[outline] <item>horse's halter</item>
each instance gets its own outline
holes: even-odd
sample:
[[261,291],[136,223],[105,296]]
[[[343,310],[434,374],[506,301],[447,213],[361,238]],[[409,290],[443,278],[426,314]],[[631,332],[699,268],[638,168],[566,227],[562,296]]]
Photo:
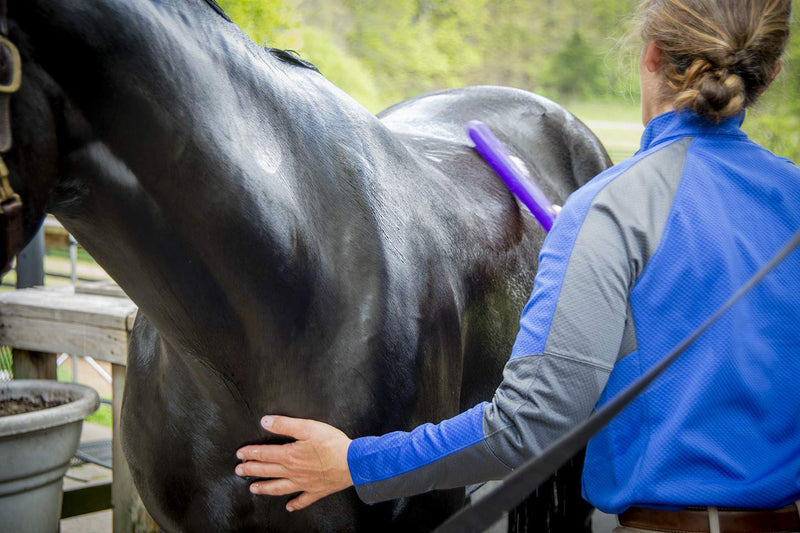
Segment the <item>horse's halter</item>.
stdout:
[[11,134],[9,105],[11,95],[19,89],[21,82],[21,62],[20,55],[15,45],[7,39],[8,29],[6,14],[7,10],[6,0],[0,0],[0,189],[0,245],[0,274],[5,272],[9,269],[13,256],[22,249],[24,242],[24,232],[22,210],[22,202],[19,195],[12,188],[9,179],[9,172],[1,156],[11,148]]

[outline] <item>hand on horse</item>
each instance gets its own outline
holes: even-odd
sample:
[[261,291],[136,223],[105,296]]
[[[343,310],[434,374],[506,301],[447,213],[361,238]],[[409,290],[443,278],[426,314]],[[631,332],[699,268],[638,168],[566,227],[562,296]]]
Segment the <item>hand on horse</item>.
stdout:
[[290,512],[304,508],[324,497],[347,488],[353,484],[347,461],[348,448],[351,441],[342,431],[322,422],[278,416],[265,416],[261,422],[263,427],[273,433],[294,438],[295,442],[285,444],[253,445],[242,447],[237,452],[237,457],[244,461],[236,467],[236,474],[243,477],[267,478],[250,484],[251,493],[276,496],[301,493],[287,503],[286,509]]

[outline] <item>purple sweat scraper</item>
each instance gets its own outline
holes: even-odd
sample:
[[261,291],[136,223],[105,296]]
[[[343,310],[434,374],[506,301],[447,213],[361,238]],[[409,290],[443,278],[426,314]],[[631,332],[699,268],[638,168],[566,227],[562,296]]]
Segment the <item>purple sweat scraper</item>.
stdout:
[[498,139],[485,124],[476,120],[467,123],[467,132],[479,153],[502,179],[511,191],[531,212],[544,229],[549,232],[555,220],[552,204],[537,185],[530,178],[523,168],[512,159],[510,155]]

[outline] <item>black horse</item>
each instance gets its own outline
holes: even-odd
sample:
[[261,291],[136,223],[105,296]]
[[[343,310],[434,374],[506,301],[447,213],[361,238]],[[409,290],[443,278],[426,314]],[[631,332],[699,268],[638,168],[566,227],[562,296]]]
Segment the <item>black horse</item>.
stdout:
[[470,118],[484,120],[527,165],[547,194],[557,202],[609,164],[598,140],[578,121],[551,101],[514,89],[479,87],[435,93],[394,106],[376,118],[305,63],[284,52],[260,48],[231,23],[211,0],[10,0],[10,34],[23,53],[24,85],[12,101],[13,150],[8,156],[12,182],[25,203],[26,232],[34,232],[46,208],[57,216],[140,307],[129,354],[122,426],[125,453],[144,504],[162,528],[169,531],[322,531],[425,530],[434,527],[463,502],[463,491],[444,491],[374,506],[361,505],[353,490],[331,497],[302,512],[285,513],[285,498],[254,497],[234,472],[236,448],[271,439],[258,428],[259,416],[269,413],[315,418],[334,424],[353,437],[409,428],[426,421],[438,421],[491,396],[517,330],[518,314],[528,297],[544,233],[469,146],[463,127]]

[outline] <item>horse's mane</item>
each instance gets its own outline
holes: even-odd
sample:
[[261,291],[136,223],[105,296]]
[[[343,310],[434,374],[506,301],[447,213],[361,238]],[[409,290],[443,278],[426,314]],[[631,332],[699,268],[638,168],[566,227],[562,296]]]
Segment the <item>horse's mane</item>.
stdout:
[[[302,59],[296,51],[292,50],[285,50],[264,46],[264,49],[281,61],[313,70],[319,72],[318,68],[311,63]],[[205,0],[219,15],[229,22],[233,22],[224,11],[217,3],[216,0]]]
[[227,20],[227,21],[232,22],[232,21],[227,15],[221,7],[217,4],[216,0],[205,0],[217,13]]
[[297,52],[293,50],[286,50],[268,47],[264,45],[264,49],[281,61],[313,70],[319,72],[318,68],[313,64],[301,58]]

